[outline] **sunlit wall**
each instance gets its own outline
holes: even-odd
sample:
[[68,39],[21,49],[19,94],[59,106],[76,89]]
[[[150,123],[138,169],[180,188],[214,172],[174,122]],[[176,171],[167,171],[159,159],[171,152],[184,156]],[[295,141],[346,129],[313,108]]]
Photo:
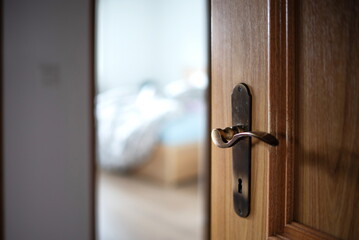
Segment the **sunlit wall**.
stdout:
[[196,70],[206,71],[207,53],[206,0],[99,0],[97,10],[97,67],[98,89],[101,92],[108,89],[125,85],[129,87],[139,85],[142,81],[151,80],[160,83],[166,83],[189,77]]

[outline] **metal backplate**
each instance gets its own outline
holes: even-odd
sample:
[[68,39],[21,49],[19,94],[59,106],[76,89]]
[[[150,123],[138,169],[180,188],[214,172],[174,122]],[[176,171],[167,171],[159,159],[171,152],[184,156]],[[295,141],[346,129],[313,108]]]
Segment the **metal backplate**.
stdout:
[[[250,199],[251,191],[250,193],[251,179],[251,138],[249,137],[241,140],[233,146],[233,154],[232,158],[233,164],[233,199],[235,212],[242,217],[247,217],[250,212]],[[233,126],[239,126],[241,130],[247,132],[251,131],[251,95],[249,89],[245,84],[241,83],[234,88],[232,95],[232,122]]]

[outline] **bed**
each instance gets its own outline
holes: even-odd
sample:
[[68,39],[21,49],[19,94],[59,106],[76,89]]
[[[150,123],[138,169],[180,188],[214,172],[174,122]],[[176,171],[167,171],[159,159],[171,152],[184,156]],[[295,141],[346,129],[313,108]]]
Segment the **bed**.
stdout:
[[173,185],[192,180],[197,177],[201,156],[200,145],[203,140],[205,125],[205,111],[203,99],[203,95],[190,89],[180,96],[170,97],[160,93],[150,84],[142,86],[138,91],[125,91],[118,89],[103,93],[98,96],[96,102],[98,165],[102,168],[122,173],[139,175],[167,185]]

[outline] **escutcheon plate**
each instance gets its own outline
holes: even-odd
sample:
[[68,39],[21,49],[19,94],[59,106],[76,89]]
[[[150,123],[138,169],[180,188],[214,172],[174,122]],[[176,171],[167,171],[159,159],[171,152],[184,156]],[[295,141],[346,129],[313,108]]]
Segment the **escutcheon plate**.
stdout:
[[[250,189],[251,183],[251,138],[249,137],[241,140],[232,147],[233,151],[232,162],[233,160],[233,195],[234,209],[237,214],[242,217],[247,217],[250,212],[250,197],[251,193]],[[252,106],[250,90],[246,84],[240,82],[234,89],[232,93],[232,122],[233,126],[240,126],[241,131],[250,132],[251,130],[251,111]]]

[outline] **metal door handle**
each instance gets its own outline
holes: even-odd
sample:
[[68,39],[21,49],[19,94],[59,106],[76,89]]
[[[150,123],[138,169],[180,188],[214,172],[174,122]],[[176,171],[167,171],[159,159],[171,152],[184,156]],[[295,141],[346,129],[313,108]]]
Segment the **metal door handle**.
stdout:
[[224,129],[213,129],[211,134],[212,140],[217,147],[224,148],[232,147],[233,185],[233,204],[235,212],[241,217],[247,217],[250,212],[251,182],[251,158],[252,136],[273,146],[278,145],[278,141],[271,133],[252,131],[251,127],[252,99],[249,87],[245,84],[241,83],[234,88],[232,94],[232,123],[233,127],[229,127]]
[[234,145],[243,138],[250,137],[254,137],[271,145],[274,146],[278,145],[278,140],[272,135],[268,133],[264,132],[243,132],[242,128],[239,126],[235,126],[233,127],[228,127],[224,129],[218,129],[220,128],[214,129],[212,130],[211,135],[212,140],[215,145],[221,148],[228,148],[233,146]]

